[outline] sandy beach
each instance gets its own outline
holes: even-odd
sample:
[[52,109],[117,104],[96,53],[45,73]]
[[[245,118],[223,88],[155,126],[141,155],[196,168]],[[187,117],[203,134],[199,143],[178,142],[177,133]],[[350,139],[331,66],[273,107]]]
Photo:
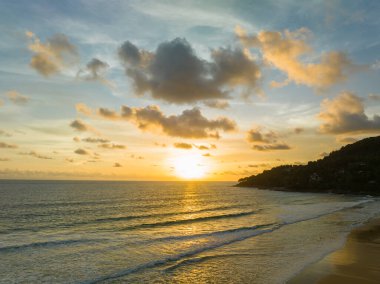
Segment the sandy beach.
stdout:
[[352,283],[380,283],[380,218],[370,221],[362,226],[355,229],[350,233],[344,246],[340,249],[328,255],[318,262],[307,267],[287,283],[293,284],[300,283],[312,283],[335,284],[343,283],[347,284]]

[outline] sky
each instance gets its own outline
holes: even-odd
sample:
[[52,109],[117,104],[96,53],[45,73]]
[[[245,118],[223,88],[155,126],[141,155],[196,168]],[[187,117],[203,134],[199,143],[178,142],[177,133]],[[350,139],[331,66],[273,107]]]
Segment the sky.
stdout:
[[236,180],[282,164],[303,164],[321,158],[330,152],[362,138],[380,135],[380,4],[378,0],[280,1],[120,1],[82,0],[52,1],[48,0],[22,1],[0,0],[0,28],[2,36],[0,49],[0,179],[86,179],[109,180]]

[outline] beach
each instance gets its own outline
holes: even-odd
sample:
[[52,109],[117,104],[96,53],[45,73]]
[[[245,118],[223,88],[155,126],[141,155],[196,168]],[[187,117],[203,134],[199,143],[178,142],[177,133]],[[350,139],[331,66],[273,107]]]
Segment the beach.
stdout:
[[347,240],[342,248],[328,255],[321,260],[307,267],[287,283],[291,284],[306,283],[311,283],[336,284],[343,283],[347,284],[352,283],[379,283],[380,275],[380,217],[369,221],[363,225],[355,229],[348,235]]

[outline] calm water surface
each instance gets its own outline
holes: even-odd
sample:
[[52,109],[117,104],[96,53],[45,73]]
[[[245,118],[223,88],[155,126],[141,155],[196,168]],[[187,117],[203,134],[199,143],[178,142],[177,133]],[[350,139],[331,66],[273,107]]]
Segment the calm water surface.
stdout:
[[36,181],[0,181],[0,283],[283,283],[306,265],[313,262],[342,245],[346,235],[352,227],[380,213],[380,200],[370,197],[358,197],[328,194],[290,193],[231,187],[233,183],[189,182],[82,182]]

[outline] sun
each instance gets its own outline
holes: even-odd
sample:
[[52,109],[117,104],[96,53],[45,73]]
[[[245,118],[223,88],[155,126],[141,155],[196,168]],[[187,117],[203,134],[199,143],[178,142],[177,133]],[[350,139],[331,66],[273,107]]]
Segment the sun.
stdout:
[[186,154],[188,155],[183,155],[176,157],[172,159],[172,164],[174,168],[176,176],[186,179],[198,179],[204,177],[208,168],[204,161],[203,157],[195,154]]

